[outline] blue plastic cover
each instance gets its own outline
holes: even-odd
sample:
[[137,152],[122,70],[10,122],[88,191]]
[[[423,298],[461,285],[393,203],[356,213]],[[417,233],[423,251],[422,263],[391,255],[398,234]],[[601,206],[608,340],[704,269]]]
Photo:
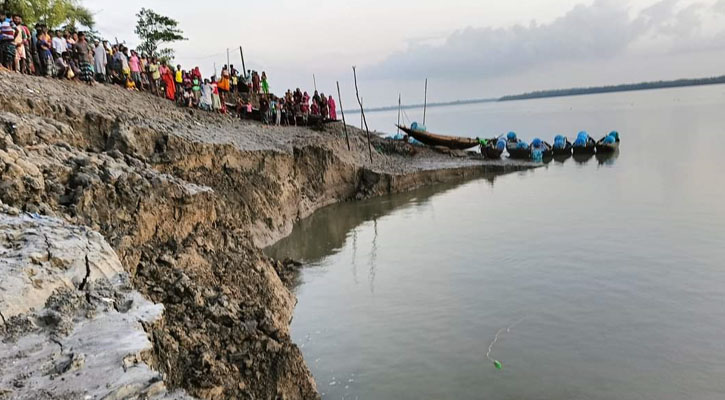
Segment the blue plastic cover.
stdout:
[[517,143],[517,148],[520,149],[525,149],[529,147],[529,146],[526,142],[522,141],[521,141]]
[[420,124],[416,122],[413,122],[411,125],[411,129],[417,131],[426,131],[426,128],[424,124]]
[[534,138],[532,142],[532,146],[537,147],[537,148],[541,146],[542,144],[542,143],[541,139],[537,138]]
[[531,156],[533,161],[538,162],[542,161],[543,159],[543,154],[542,150],[538,149],[534,149],[532,152]]
[[517,136],[515,132],[511,131],[512,132],[508,132],[507,136],[506,134],[507,139],[511,141],[516,140]]
[[616,140],[615,141],[618,139],[619,139],[619,133],[616,131],[612,131],[607,135],[612,137]]
[[603,142],[607,144],[614,144],[616,141],[615,137],[611,135],[609,135],[605,137]]
[[500,150],[504,150],[506,147],[506,141],[502,138],[498,140],[496,144],[496,148]]
[[589,136],[587,132],[585,131],[580,131],[577,136],[577,139],[582,139],[586,142],[588,140]]

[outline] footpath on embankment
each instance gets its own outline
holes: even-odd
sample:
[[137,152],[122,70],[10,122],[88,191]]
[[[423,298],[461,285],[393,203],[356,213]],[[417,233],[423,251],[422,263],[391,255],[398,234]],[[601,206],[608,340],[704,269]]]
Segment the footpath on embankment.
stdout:
[[178,107],[165,100],[111,86],[93,86],[0,72],[0,219],[0,399],[187,399],[314,399],[319,397],[314,381],[297,346],[290,340],[289,327],[296,299],[288,286],[294,266],[266,257],[260,249],[289,234],[295,222],[332,203],[409,190],[422,186],[532,168],[531,164],[506,160],[488,161],[466,153],[445,153],[373,137],[373,158],[370,162],[365,134],[349,126],[350,151],[340,122],[317,127],[276,127]]

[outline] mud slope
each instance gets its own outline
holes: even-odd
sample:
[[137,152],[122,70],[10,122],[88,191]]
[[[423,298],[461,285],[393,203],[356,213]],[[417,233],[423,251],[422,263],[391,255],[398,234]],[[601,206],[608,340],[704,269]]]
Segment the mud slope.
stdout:
[[366,141],[360,131],[350,127],[351,150],[347,149],[341,123],[330,124],[316,130],[304,128],[275,128],[206,113],[177,108],[169,102],[107,86],[92,87],[0,72],[0,90],[11,95],[0,98],[0,201],[31,213],[53,217],[98,231],[115,251],[134,288],[148,300],[164,305],[164,315],[146,329],[153,346],[145,361],[163,374],[166,386],[204,399],[271,398],[299,399],[318,398],[316,387],[296,345],[291,342],[288,328],[296,300],[279,276],[285,266],[263,255],[259,248],[288,234],[294,222],[324,205],[495,172],[519,170],[531,165],[508,162],[487,162],[462,154],[444,154],[378,139],[374,140],[373,163],[368,160]]

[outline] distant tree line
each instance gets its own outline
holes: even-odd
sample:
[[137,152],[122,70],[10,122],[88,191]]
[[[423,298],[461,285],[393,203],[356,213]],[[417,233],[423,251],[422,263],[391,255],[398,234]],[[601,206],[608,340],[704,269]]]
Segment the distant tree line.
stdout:
[[626,84],[606,86],[549,90],[538,91],[515,95],[510,95],[499,98],[499,101],[504,101],[530,99],[553,97],[569,96],[606,93],[615,92],[670,88],[690,86],[721,84],[725,83],[725,75],[716,77],[692,79],[683,79],[667,81],[646,82],[631,84]]

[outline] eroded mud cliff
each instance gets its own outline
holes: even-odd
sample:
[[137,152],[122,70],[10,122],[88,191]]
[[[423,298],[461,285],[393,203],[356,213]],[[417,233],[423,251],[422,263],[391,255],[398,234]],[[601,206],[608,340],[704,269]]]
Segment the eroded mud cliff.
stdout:
[[[13,301],[8,279],[0,280],[0,307],[3,341],[14,346],[34,334],[65,347],[95,321],[93,314],[79,311],[103,306],[106,314],[127,314],[128,320],[141,321],[150,348],[139,345],[127,354],[138,354],[136,364],[145,366],[147,385],[139,385],[127,398],[148,398],[150,386],[154,396],[192,396],[207,399],[270,398],[303,399],[318,398],[315,383],[288,331],[296,299],[280,277],[289,277],[288,266],[264,256],[260,249],[289,233],[294,222],[323,206],[336,202],[415,188],[422,185],[530,167],[508,162],[485,162],[476,157],[445,154],[375,138],[373,161],[369,162],[364,135],[350,127],[350,151],[347,147],[341,124],[335,123],[314,129],[295,127],[277,128],[181,108],[160,99],[107,86],[92,87],[0,72],[0,90],[9,94],[0,99],[0,201],[18,210],[19,219],[45,218],[68,226],[100,233],[98,239],[112,248],[120,270],[109,276],[90,273],[94,285],[83,279],[35,279],[22,272],[17,285],[35,285],[43,294],[32,302]],[[63,333],[41,321],[45,311],[52,309],[59,294],[88,300],[67,315],[89,314],[85,319],[69,317],[74,323]],[[12,371],[3,371],[0,394],[12,399],[31,390],[46,390],[39,380],[25,379],[22,389],[13,385]],[[51,254],[35,268],[61,276]],[[114,309],[125,297],[135,299],[127,311]],[[96,300],[93,290],[100,285],[106,291],[103,300]],[[71,262],[84,261],[89,254],[79,250]],[[77,387],[79,394],[98,396],[91,388]],[[127,313],[155,310],[144,319]],[[47,398],[61,398],[65,394],[49,392]],[[122,356],[117,368],[125,369]],[[35,226],[38,233],[50,228]],[[0,348],[1,358],[10,350]]]

